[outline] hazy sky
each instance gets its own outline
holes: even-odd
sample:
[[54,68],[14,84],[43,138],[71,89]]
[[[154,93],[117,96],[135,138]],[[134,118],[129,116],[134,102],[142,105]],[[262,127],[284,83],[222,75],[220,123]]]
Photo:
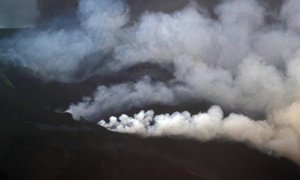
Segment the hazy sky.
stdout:
[[34,25],[35,19],[37,17],[38,13],[36,2],[36,0],[1,0],[0,3],[0,28],[18,28],[32,26]]

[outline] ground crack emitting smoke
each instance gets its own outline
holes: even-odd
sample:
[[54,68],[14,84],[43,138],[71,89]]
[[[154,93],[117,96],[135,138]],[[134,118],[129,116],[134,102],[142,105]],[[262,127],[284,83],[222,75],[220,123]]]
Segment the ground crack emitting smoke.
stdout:
[[[133,82],[126,82],[110,86],[100,85],[92,97],[85,97],[81,102],[72,104],[68,111],[77,119],[97,120],[103,114],[124,112],[132,108],[143,108],[152,104],[177,105],[184,101],[203,100],[219,105],[211,107],[207,113],[200,113],[196,115],[186,112],[161,115],[154,115],[154,111],[142,111],[133,117],[124,115],[119,118],[112,117],[109,121],[100,121],[99,124],[113,131],[128,133],[135,133],[147,136],[179,135],[204,141],[223,138],[246,143],[266,152],[273,152],[291,159],[300,164],[300,102],[298,93],[300,85],[300,29],[299,16],[300,1],[294,0],[285,1],[279,11],[272,14],[273,23],[266,22],[266,16],[270,14],[267,6],[259,1],[251,0],[225,0],[215,6],[214,11],[217,18],[211,18],[205,8],[192,1],[180,10],[170,13],[146,11],[136,21],[132,21],[130,15],[130,5],[121,0],[80,0],[77,12],[79,24],[71,28],[57,28],[57,22],[46,29],[39,29],[19,33],[14,38],[2,40],[2,55],[6,62],[18,64],[29,68],[45,77],[62,81],[75,81],[74,73],[86,66],[85,71],[92,72],[88,69],[102,63],[94,74],[104,69],[112,73],[136,64],[148,62],[158,64],[163,67],[167,64],[174,66],[173,79],[159,82],[153,81],[147,77]],[[265,113],[267,118],[258,122],[241,113]],[[225,118],[219,106],[238,111],[242,114],[231,114]],[[104,56],[109,54],[110,60],[103,60]]]

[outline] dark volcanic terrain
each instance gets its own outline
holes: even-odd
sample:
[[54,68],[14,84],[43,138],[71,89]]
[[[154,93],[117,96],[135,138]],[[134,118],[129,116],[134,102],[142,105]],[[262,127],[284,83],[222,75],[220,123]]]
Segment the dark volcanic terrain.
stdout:
[[[25,75],[24,71],[1,65],[0,96],[0,144],[0,179],[28,179],[32,180],[49,179],[201,179],[205,180],[260,179],[281,179],[300,179],[299,167],[285,158],[273,157],[238,143],[222,141],[207,142],[203,143],[192,140],[171,138],[145,138],[111,132],[97,125],[91,123],[74,121],[69,114],[54,113],[51,108],[47,108],[46,104],[40,103],[38,94],[42,94],[43,87],[50,87],[57,92],[50,95],[55,98],[72,86],[75,98],[76,93],[88,93],[90,89],[82,89],[78,87],[86,87],[81,84],[65,84],[53,82],[40,82],[29,74]],[[16,78],[31,87],[42,87],[26,89],[16,82]],[[31,90],[31,93],[25,92]]]
[[[93,122],[89,122],[85,120],[75,121],[70,114],[64,112],[70,104],[78,102],[85,96],[91,96],[99,85],[109,86],[125,82],[134,82],[145,76],[149,76],[152,80],[165,82],[173,78],[172,67],[162,67],[158,65],[149,63],[134,64],[117,72],[92,75],[77,81],[67,83],[50,80],[42,80],[38,75],[23,67],[3,64],[0,58],[0,180],[96,180],[141,180],[174,179],[187,180],[191,179],[206,180],[300,180],[300,167],[293,162],[285,158],[261,152],[244,144],[231,141],[223,140],[204,142],[178,137],[141,137],[136,135],[122,134],[109,131]],[[42,27],[54,18],[65,14],[68,18],[76,15],[77,0],[38,0],[38,8],[40,12],[37,22]],[[144,11],[165,12],[173,12],[181,8],[190,1],[186,0],[160,1],[162,0],[126,0],[131,8],[131,23],[137,20]],[[185,102],[175,105],[163,105],[153,104],[143,109],[153,109],[157,114],[188,110],[189,112],[194,113],[205,111],[211,106],[210,102]],[[109,112],[96,119],[107,119],[112,115],[117,116],[123,113],[130,115],[139,112],[140,108],[131,108],[116,113]],[[211,7],[221,0],[196,0],[196,2],[208,8],[209,14],[212,18],[216,18]],[[0,29],[0,39],[12,36],[19,29]],[[271,9],[277,11],[283,0],[265,0]],[[265,115],[255,114],[261,118]],[[90,61],[97,62],[98,58]],[[228,115],[225,108],[225,116]],[[271,14],[269,19],[272,23]],[[90,71],[96,70],[98,66]]]

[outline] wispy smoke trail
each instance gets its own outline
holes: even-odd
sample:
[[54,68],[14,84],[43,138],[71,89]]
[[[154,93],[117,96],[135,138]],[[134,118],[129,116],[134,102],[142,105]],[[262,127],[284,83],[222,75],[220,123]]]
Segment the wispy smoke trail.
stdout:
[[117,113],[128,110],[135,107],[144,107],[148,105],[155,104],[173,105],[177,103],[178,96],[184,92],[185,88],[178,85],[174,86],[164,84],[160,82],[153,82],[147,77],[140,81],[133,83],[127,83],[115,85],[111,86],[112,87],[99,86],[96,91],[93,98],[85,97],[83,101],[79,103],[70,106],[68,112],[72,114],[75,119],[80,119],[80,116],[90,120],[96,119],[106,114],[109,115],[108,113]]
[[[163,67],[167,65],[173,67],[173,79],[162,82],[154,82],[146,78],[133,82],[127,82],[110,86],[99,86],[92,97],[85,97],[82,102],[72,104],[68,110],[78,119],[82,117],[89,120],[96,120],[103,115],[118,113],[135,108],[143,108],[153,104],[176,105],[186,101],[207,101],[233,111],[248,114],[263,113],[267,116],[266,120],[256,121],[244,115],[234,114],[224,117],[221,109],[215,105],[206,113],[202,113],[193,116],[188,112],[154,116],[153,111],[142,112],[132,118],[125,115],[117,119],[113,117],[107,122],[100,120],[99,124],[114,131],[154,136],[163,135],[180,135],[205,140],[224,138],[245,142],[265,151],[274,151],[299,163],[300,133],[299,95],[300,85],[300,27],[299,16],[300,1],[294,0],[286,0],[278,12],[271,12],[261,1],[249,0],[227,0],[215,5],[213,18],[206,8],[200,6],[195,2],[191,2],[181,9],[172,13],[146,11],[138,18],[131,18],[130,5],[121,0],[80,0],[77,12],[78,24],[64,26],[59,23],[54,23],[48,28],[19,33],[16,37],[2,41],[5,60],[25,66],[48,78],[63,81],[73,81],[78,71],[87,72],[86,76],[103,71],[113,73],[139,63],[154,63]],[[267,16],[273,18],[271,22],[267,21]]]

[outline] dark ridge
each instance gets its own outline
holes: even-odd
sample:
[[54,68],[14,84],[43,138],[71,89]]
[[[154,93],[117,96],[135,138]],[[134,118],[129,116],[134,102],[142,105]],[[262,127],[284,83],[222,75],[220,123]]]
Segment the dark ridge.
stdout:
[[4,38],[8,38],[13,36],[13,35],[21,29],[18,28],[5,28],[1,29],[0,27],[0,40]]
[[214,12],[214,7],[221,1],[219,0],[171,0],[167,1],[161,0],[153,0],[149,1],[145,0],[126,0],[129,5],[131,12],[132,20],[138,20],[141,15],[146,12],[155,12],[172,13],[176,11],[180,10],[185,7],[188,3],[193,2],[200,4],[198,5],[205,9],[204,10],[208,12],[208,13],[212,18],[216,18],[216,16]]
[[37,4],[39,12],[40,12],[39,16],[37,20],[38,24],[42,24],[51,20],[56,17],[64,16],[66,15],[75,17],[78,3],[78,0],[37,0]]
[[101,85],[110,86],[116,84],[127,82],[133,82],[145,76],[149,77],[155,81],[166,81],[173,78],[172,74],[169,70],[162,67],[154,64],[145,63],[132,66],[124,70],[117,72],[111,72],[107,74],[95,75],[87,79],[80,82],[68,83],[64,83],[56,81],[45,81],[37,77],[33,73],[26,69],[18,67],[2,65],[6,67],[7,71],[7,76],[9,80],[13,83],[19,93],[30,101],[39,105],[45,108],[53,111],[59,109],[66,109],[72,102],[76,102],[80,101],[83,96],[92,96],[97,87]]
[[[132,20],[135,21],[144,13],[147,11],[150,12],[157,12],[172,13],[176,11],[181,9],[191,2],[195,2],[199,4],[203,8],[205,9],[212,18],[216,19],[217,17],[213,9],[222,1],[218,0],[167,0],[169,1],[161,0],[124,0],[130,6]],[[64,16],[66,15],[75,17],[78,4],[79,0],[37,0],[40,13],[39,17],[37,21],[39,24],[47,22],[56,17]],[[271,14],[266,17],[268,22],[275,22],[274,17],[272,17],[272,13],[278,13],[284,1],[285,0],[256,0],[268,8]]]
[[6,85],[2,78],[0,82],[0,118],[0,177],[4,179],[45,180],[84,179],[88,180],[99,179],[121,179],[125,180],[140,179],[150,180],[159,179],[177,179],[228,180],[236,179],[251,180],[280,180],[284,179],[295,180],[300,179],[300,171],[298,166],[284,158],[270,156],[248,147],[244,144],[223,141],[201,142],[186,139],[170,138],[143,138],[132,135],[120,134],[110,132],[96,125],[74,121],[68,115],[52,113],[36,105],[29,102],[19,94],[17,89]]
[[[132,20],[137,20],[140,15],[147,11],[154,12],[158,12],[171,13],[181,9],[192,0],[171,0],[167,1],[163,0],[150,0],[152,1],[144,0],[123,0],[129,4],[131,12]],[[40,23],[46,22],[50,20],[55,17],[67,15],[72,16],[76,16],[76,11],[78,4],[79,0],[37,0],[40,13],[39,17],[37,21]],[[213,9],[220,0],[196,0],[196,2],[207,9],[213,15]]]
[[173,73],[173,71],[171,65],[167,65],[167,64],[164,65],[160,64],[144,63],[140,63],[129,67],[123,71],[124,75],[130,81],[134,81],[140,78],[145,76],[149,76],[153,80],[166,82],[174,78]]

